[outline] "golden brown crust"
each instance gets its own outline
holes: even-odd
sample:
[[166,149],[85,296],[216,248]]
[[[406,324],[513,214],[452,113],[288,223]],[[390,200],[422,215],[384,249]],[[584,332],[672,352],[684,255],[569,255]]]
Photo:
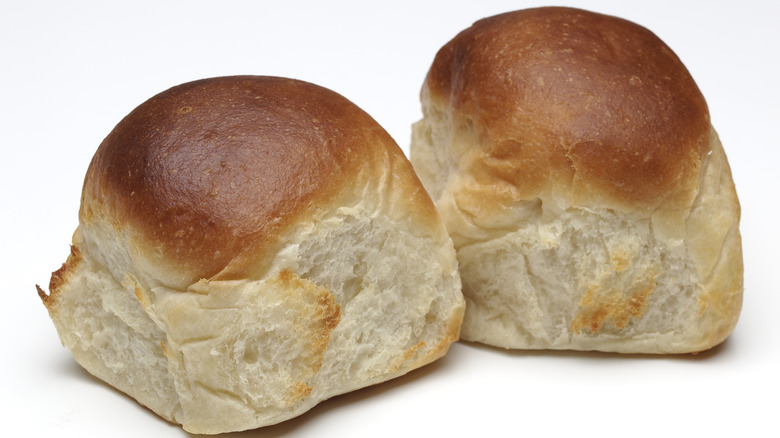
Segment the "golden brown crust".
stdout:
[[75,245],[71,245],[70,249],[70,253],[66,261],[58,270],[53,272],[50,281],[48,294],[38,285],[35,285],[39,296],[49,311],[52,311],[55,302],[60,289],[69,279],[76,267],[82,260],[82,256],[79,250]]
[[92,161],[85,182],[80,213],[82,222],[101,220],[135,235],[146,257],[158,257],[152,264],[173,265],[190,281],[213,277],[219,273],[224,280],[246,276],[240,267],[227,271],[225,267],[242,259],[255,257],[304,211],[316,210],[344,188],[361,184],[361,176],[375,167],[385,170],[388,161],[404,156],[388,134],[369,116],[345,98],[327,89],[297,80],[271,77],[237,76],[201,80],[174,87],[148,100],[123,119],[103,142]]
[[[332,334],[340,322],[342,315],[341,307],[336,301],[334,295],[327,290],[301,278],[289,270],[283,270],[279,273],[278,280],[285,290],[290,291],[290,300],[299,300],[306,303],[301,309],[306,309],[306,313],[302,311],[294,317],[296,332],[300,333],[299,341],[309,343],[307,350],[308,355],[302,363],[300,372],[307,378],[314,376],[322,366],[325,352],[328,346]],[[299,380],[291,387],[285,401],[291,406],[309,396],[313,389],[307,381]]]
[[481,139],[481,157],[469,164],[478,182],[501,181],[514,185],[520,198],[530,198],[549,188],[566,193],[576,202],[598,201],[633,208],[651,209],[677,193],[689,201],[701,159],[709,149],[709,117],[706,103],[692,78],[675,54],[649,30],[626,20],[576,9],[551,7],[517,11],[480,20],[445,45],[436,56],[423,88],[423,99],[447,110],[457,125],[473,125]]

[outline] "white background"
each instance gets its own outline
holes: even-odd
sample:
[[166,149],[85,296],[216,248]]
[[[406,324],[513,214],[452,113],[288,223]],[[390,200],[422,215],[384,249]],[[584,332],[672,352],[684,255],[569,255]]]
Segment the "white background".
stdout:
[[[175,1],[1,1],[0,6],[0,207],[0,286],[0,346],[0,427],[2,436],[113,437],[183,437],[187,434],[81,370],[61,344],[35,289],[35,283],[47,287],[50,274],[65,260],[77,217],[81,186],[88,163],[97,146],[119,120],[142,101],[171,86],[190,80],[219,75],[248,74],[287,76],[310,81],[339,92],[370,113],[408,153],[410,125],[420,117],[418,91],[437,48],[478,18],[506,11],[545,4],[536,1],[428,2]],[[508,352],[471,344],[455,344],[445,359],[394,381],[326,401],[303,416],[283,424],[241,434],[248,437],[297,436],[564,436],[780,436],[777,415],[780,410],[780,349],[778,271],[778,226],[780,82],[780,1],[699,1],[579,1],[559,2],[627,18],[652,29],[681,57],[702,89],[728,155],[742,204],[745,271],[744,307],[738,327],[724,345],[698,356],[668,357],[624,356],[590,353]]]

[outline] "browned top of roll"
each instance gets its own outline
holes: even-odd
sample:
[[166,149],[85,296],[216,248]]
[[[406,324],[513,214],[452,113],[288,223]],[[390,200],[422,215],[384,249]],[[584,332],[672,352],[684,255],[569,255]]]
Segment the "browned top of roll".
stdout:
[[472,170],[477,177],[495,178],[512,183],[526,196],[532,196],[551,184],[567,187],[577,200],[586,201],[595,197],[618,206],[647,209],[693,184],[701,159],[708,152],[710,120],[705,100],[687,70],[675,54],[649,30],[623,19],[575,9],[551,7],[517,11],[480,20],[445,45],[436,56],[423,88],[423,98],[445,109],[458,124],[475,126],[485,158]]
[[[406,158],[389,135],[368,115],[341,95],[310,83],[277,77],[238,76],[206,79],[176,86],[149,99],[124,118],[101,144],[90,165],[84,186],[80,216],[83,225],[95,220],[112,223],[118,234],[130,232],[131,245],[164,269],[175,269],[187,282],[219,275],[223,278],[246,276],[246,264],[257,258],[257,252],[269,249],[289,225],[301,219],[302,213],[329,209],[329,201],[385,175],[394,161]],[[419,199],[419,211],[435,215],[432,205],[406,163],[398,169],[410,195]],[[227,265],[242,265],[226,271]]]

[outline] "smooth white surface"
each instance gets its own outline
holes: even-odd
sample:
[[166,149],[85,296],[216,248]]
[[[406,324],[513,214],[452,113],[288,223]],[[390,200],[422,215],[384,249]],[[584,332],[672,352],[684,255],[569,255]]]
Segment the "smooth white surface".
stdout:
[[[218,75],[253,74],[288,76],[313,82],[341,93],[372,115],[408,153],[410,125],[420,117],[418,91],[436,50],[464,27],[483,16],[547,3],[534,1],[436,2],[164,1],[105,2],[65,1],[5,1],[0,4],[0,177],[2,245],[0,249],[2,359],[0,365],[2,436],[113,437],[176,437],[188,435],[82,371],[62,345],[35,291],[35,283],[47,287],[50,273],[64,263],[77,216],[82,181],[91,157],[101,140],[124,115],[150,96],[181,82]],[[332,399],[293,421],[237,436],[505,436],[780,436],[776,415],[780,409],[780,345],[777,249],[780,245],[778,226],[780,79],[780,1],[598,1],[555,2],[620,16],[649,27],[681,57],[702,89],[731,164],[741,202],[746,294],[742,315],[735,332],[724,345],[699,356],[669,357],[621,356],[589,353],[507,352],[471,344],[454,344],[447,358],[395,381]]]

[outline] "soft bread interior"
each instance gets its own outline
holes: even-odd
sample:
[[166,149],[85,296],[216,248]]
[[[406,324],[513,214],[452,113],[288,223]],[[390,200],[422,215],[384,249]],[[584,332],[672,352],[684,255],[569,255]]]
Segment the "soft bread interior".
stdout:
[[413,126],[412,161],[422,181],[436,203],[455,242],[467,305],[461,338],[507,348],[596,350],[629,353],[678,353],[704,350],[720,343],[735,328],[741,305],[742,276],[731,273],[742,273],[741,240],[738,228],[739,205],[726,156],[716,132],[711,131],[710,152],[703,161],[697,195],[687,211],[621,211],[595,206],[573,205],[570,199],[552,192],[500,206],[486,206],[471,194],[479,184],[466,169],[472,154],[479,151],[477,136],[469,125],[459,126],[425,100],[425,118]]
[[89,230],[76,231],[74,251],[61,275],[66,278],[56,294],[48,297],[50,312],[65,345],[72,350],[75,358],[90,372],[132,396],[168,420],[180,423],[190,432],[203,433],[243,429],[279,422],[300,414],[323,399],[398,376],[442,356],[457,336],[464,309],[454,252],[447,242],[431,242],[431,236],[405,231],[399,222],[359,206],[343,207],[317,221],[300,224],[274,259],[266,274],[255,280],[215,281],[201,280],[183,291],[145,283],[124,269],[109,269],[106,261],[127,259],[130,247],[105,245],[97,258],[90,253]]

